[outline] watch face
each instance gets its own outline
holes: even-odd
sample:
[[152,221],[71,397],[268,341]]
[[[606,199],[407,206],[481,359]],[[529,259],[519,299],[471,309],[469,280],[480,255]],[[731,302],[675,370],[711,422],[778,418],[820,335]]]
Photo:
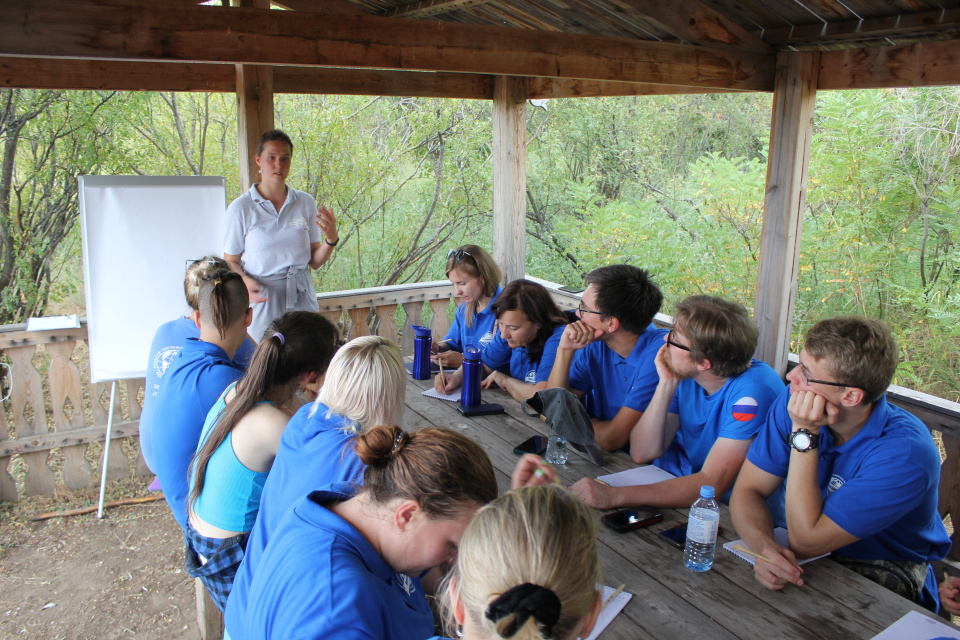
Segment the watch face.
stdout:
[[809,435],[801,432],[798,432],[793,434],[792,446],[799,451],[804,451],[810,448],[811,444],[811,439]]

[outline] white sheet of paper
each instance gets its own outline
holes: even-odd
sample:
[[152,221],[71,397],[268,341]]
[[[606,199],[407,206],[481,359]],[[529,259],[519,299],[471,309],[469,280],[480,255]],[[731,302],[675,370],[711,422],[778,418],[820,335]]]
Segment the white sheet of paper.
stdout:
[[938,640],[946,638],[960,640],[960,631],[955,627],[916,611],[911,611],[881,633],[875,636],[872,640]]
[[[595,640],[600,634],[614,619],[626,605],[633,596],[625,591],[622,591],[619,595],[608,604],[600,613],[591,634],[585,640]],[[614,593],[616,589],[608,586],[603,586],[601,601],[604,602]]]
[[[731,541],[723,544],[723,548],[751,565],[755,565],[756,561],[754,557],[737,550],[734,548],[736,544],[740,544],[749,550],[749,546],[742,539]],[[774,530],[774,537],[777,544],[785,548],[789,548],[789,538],[787,529],[777,526]],[[800,565],[831,555],[829,553],[800,560]]]
[[44,317],[28,318],[26,325],[26,331],[41,331],[63,329],[80,328],[79,316],[76,314],[71,315],[63,315]]
[[449,394],[443,394],[439,393],[433,388],[428,388],[421,393],[425,396],[451,402],[459,402],[461,398],[461,387],[454,390]]
[[652,484],[666,480],[672,479],[676,477],[671,473],[653,465],[643,466],[612,474],[597,477],[597,479],[607,483],[608,485],[616,487]]

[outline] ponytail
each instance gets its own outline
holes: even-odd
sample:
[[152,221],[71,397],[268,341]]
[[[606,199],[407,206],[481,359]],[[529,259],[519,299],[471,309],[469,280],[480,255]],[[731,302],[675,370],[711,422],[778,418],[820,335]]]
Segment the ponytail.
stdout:
[[191,505],[200,497],[204,486],[206,469],[210,459],[238,423],[254,405],[264,400],[268,392],[288,384],[301,375],[307,373],[324,374],[336,350],[340,332],[319,313],[304,311],[289,312],[272,322],[254,353],[244,378],[237,383],[235,398],[218,414],[216,426],[194,456],[195,480],[189,499]]
[[249,295],[241,277],[238,273],[228,270],[218,270],[202,278],[199,294],[199,307],[202,323],[211,324],[217,329],[221,339],[225,338],[228,329],[243,318],[249,306]]

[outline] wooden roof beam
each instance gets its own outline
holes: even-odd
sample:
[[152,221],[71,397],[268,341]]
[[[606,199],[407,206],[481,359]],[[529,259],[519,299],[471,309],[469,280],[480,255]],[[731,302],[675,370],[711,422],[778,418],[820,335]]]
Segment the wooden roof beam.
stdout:
[[0,55],[146,61],[215,62],[301,66],[327,66],[512,75],[643,83],[722,89],[769,91],[773,86],[774,62],[770,55],[714,50],[695,46],[439,22],[359,16],[343,16],[257,9],[154,4],[146,6],[121,0],[5,0],[5,10],[0,13]]
[[871,19],[831,23],[821,23],[771,29],[755,33],[764,41],[778,48],[814,45],[821,43],[826,44],[893,37],[908,37],[917,35],[960,30],[960,8],[941,10]]
[[295,11],[312,12],[333,15],[369,15],[360,8],[345,0],[272,0],[272,4],[278,7]]
[[388,9],[379,15],[385,17],[421,18],[439,15],[463,8],[486,4],[492,0],[419,0],[410,4]]
[[884,47],[828,51],[821,53],[818,90],[857,89],[957,85],[960,80],[960,39]]

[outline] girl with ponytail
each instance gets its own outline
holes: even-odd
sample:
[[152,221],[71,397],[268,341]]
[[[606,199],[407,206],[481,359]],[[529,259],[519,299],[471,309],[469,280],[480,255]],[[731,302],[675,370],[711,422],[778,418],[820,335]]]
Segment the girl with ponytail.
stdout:
[[601,608],[600,596],[594,586],[601,580],[597,546],[597,517],[594,511],[571,493],[554,486],[528,486],[507,493],[478,511],[461,537],[457,564],[446,577],[447,587],[441,596],[449,626],[455,626],[455,634],[467,640],[541,640],[547,638],[566,640],[589,636]]
[[278,524],[251,584],[248,613],[240,624],[249,638],[310,638],[422,640],[433,634],[434,622],[419,577],[428,570],[455,559],[461,534],[476,510],[497,496],[497,483],[492,466],[482,447],[462,434],[447,429],[427,428],[408,433],[396,426],[380,426],[356,437],[356,454],[365,466],[362,489],[354,483],[332,484],[299,499]]
[[258,513],[262,489],[273,463],[282,434],[303,395],[315,396],[335,350],[338,337],[337,329],[319,314],[305,311],[292,311],[273,321],[256,349],[245,377],[227,388],[207,415],[190,475],[189,516],[186,531],[186,567],[189,574],[202,580],[215,603],[223,610],[244,551],[246,540]]

